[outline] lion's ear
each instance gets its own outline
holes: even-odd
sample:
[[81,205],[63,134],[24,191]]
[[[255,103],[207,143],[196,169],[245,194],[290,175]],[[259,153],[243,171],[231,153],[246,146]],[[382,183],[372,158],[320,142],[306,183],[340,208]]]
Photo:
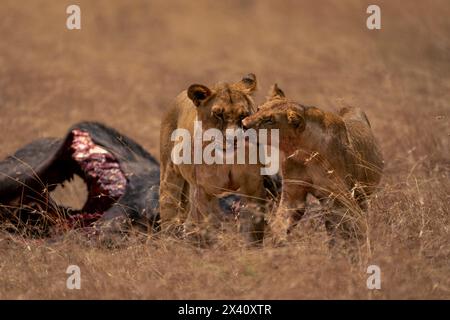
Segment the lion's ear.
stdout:
[[194,105],[198,107],[200,104],[210,97],[212,93],[210,89],[207,87],[203,85],[197,84],[193,84],[188,88],[188,92],[187,93],[189,98],[193,101]]
[[300,112],[296,110],[290,109],[288,110],[287,111],[287,117],[288,123],[298,129],[303,130],[305,126],[305,122],[304,118]]
[[234,84],[234,87],[239,90],[244,92],[247,94],[252,94],[257,88],[257,82],[255,74],[251,73],[245,76],[238,82]]
[[285,98],[285,96],[284,92],[280,89],[276,83],[270,88],[270,89],[266,98],[268,99],[266,100],[272,100],[276,99]]

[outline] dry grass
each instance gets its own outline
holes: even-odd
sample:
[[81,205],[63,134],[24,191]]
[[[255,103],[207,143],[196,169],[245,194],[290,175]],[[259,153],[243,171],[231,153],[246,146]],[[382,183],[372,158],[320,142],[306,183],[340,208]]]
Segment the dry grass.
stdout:
[[[449,176],[450,26],[450,6],[448,1],[377,1],[382,9],[382,31],[369,31],[365,27],[367,1],[248,1],[132,1],[79,1],[82,9],[82,31],[65,30],[65,1],[1,1],[0,80],[0,158],[37,137],[62,136],[70,125],[81,120],[100,120],[133,137],[153,154],[158,155],[158,134],[160,117],[175,95],[193,82],[208,83],[237,78],[251,71],[258,76],[261,89],[256,98],[261,101],[267,88],[276,81],[291,98],[328,109],[335,109],[343,99],[366,110],[384,154],[386,166],[381,192],[374,199],[368,217],[370,249],[364,246],[359,262],[351,263],[343,256],[329,254],[324,233],[313,218],[302,223],[293,242],[287,247],[275,248],[268,244],[257,250],[240,245],[234,232],[226,233],[215,247],[199,249],[165,236],[155,239],[136,235],[116,249],[85,240],[82,235],[71,233],[55,242],[27,239],[0,233],[0,298],[265,298],[383,298],[450,298]],[[382,290],[374,292],[366,289],[366,269],[369,264],[380,265],[382,273]],[[82,273],[82,290],[65,289],[66,269],[69,264],[80,265]],[[78,197],[75,191],[69,200]]]

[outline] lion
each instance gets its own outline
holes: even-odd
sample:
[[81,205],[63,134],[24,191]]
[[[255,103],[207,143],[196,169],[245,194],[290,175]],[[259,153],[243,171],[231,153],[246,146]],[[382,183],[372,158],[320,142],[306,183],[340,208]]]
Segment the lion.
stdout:
[[282,182],[281,199],[271,223],[271,228],[276,239],[283,242],[292,229],[305,213],[307,195],[311,194],[318,199],[325,211],[324,218],[327,231],[335,239],[336,232],[348,239],[352,235],[360,236],[364,230],[364,224],[360,219],[360,212],[367,210],[368,198],[375,190],[380,181],[383,168],[383,158],[379,147],[373,135],[367,115],[361,109],[354,107],[344,107],[337,113],[326,112],[316,107],[308,107],[287,99],[283,91],[275,84],[270,91],[266,102],[258,108],[257,112],[245,118],[242,122],[245,129],[279,129],[280,141],[279,141]]
[[[201,121],[203,130],[214,128],[220,130],[224,135],[227,129],[241,128],[243,119],[257,110],[252,96],[257,86],[255,74],[249,74],[236,83],[218,83],[210,88],[200,84],[192,84],[189,88],[178,95],[174,104],[162,119],[160,135],[160,160],[161,164],[160,187],[160,209],[161,223],[167,227],[184,225],[184,235],[204,233],[206,226],[218,226],[221,220],[219,204],[219,198],[226,194],[235,192],[242,196],[244,202],[251,201],[263,207],[266,196],[266,190],[257,164],[176,164],[172,161],[171,154],[175,144],[171,137],[175,129],[185,129],[193,137],[195,120]],[[241,228],[249,231],[251,241],[261,241],[264,229],[264,218],[253,216],[249,225]]]

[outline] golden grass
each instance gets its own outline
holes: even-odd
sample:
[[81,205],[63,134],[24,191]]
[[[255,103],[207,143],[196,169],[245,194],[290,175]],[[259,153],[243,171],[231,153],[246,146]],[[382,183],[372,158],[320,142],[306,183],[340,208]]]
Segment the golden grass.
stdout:
[[[330,110],[335,110],[341,101],[362,107],[366,112],[383,150],[386,166],[380,192],[374,197],[367,218],[369,247],[364,245],[358,262],[351,262],[343,255],[329,253],[323,228],[314,216],[307,217],[297,228],[293,241],[286,247],[276,248],[267,243],[261,248],[248,248],[242,245],[235,231],[224,233],[212,248],[200,249],[165,235],[158,238],[135,235],[113,247],[97,241],[91,241],[77,232],[70,232],[60,239],[49,241],[26,238],[4,232],[0,233],[0,298],[70,298],[135,298],[139,299],[190,298],[253,298],[257,299],[340,298],[368,299],[450,298],[449,171],[450,31],[450,6],[448,1],[378,1],[382,11],[382,31],[370,31],[365,28],[367,2],[361,1],[221,1],[79,1],[82,12],[82,31],[65,30],[66,3],[58,1],[17,2],[10,0],[1,3],[0,80],[0,157],[4,157],[36,137],[63,136],[70,125],[81,120],[99,120],[132,137],[156,156],[159,151],[159,119],[177,93],[194,83],[210,84],[222,80],[236,80],[248,72],[256,73],[261,87],[255,99],[260,102],[271,84],[277,81],[290,98]],[[371,264],[379,265],[382,273],[382,290],[372,291],[366,289],[366,267]],[[69,264],[81,266],[82,290],[66,290],[66,269]],[[77,204],[78,194],[74,191],[65,197]]]

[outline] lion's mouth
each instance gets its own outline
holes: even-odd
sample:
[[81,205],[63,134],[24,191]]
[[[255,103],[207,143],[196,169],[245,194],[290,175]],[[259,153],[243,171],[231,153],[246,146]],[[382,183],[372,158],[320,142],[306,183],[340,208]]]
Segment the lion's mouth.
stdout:
[[71,133],[72,139],[70,146],[71,158],[77,163],[80,170],[78,172],[86,183],[88,190],[88,198],[82,209],[78,211],[72,211],[68,216],[69,225],[83,227],[88,226],[101,217],[105,211],[109,209],[125,192],[127,180],[116,158],[108,151],[102,147],[94,143],[89,133],[75,128]]

